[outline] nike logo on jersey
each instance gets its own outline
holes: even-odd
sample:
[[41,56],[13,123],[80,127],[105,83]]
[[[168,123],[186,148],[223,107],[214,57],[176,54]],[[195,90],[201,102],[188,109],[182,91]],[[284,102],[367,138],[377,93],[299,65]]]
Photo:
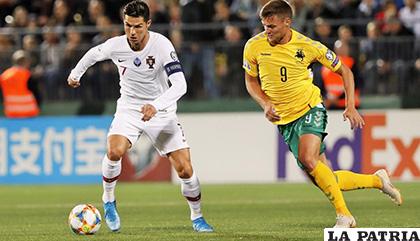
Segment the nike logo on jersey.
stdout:
[[262,52],[261,55],[264,56],[271,56],[271,53],[266,53]]
[[118,59],[118,62],[123,62],[127,60],[124,59]]

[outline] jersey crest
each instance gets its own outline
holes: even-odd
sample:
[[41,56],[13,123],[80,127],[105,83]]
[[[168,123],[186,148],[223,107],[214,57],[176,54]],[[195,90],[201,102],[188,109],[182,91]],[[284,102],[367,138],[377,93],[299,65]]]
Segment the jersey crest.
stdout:
[[302,62],[305,56],[304,51],[303,53],[303,49],[298,49],[296,52],[295,57],[299,59],[300,62]]
[[146,59],[146,63],[149,67],[149,69],[154,69],[155,59],[153,56],[148,56]]

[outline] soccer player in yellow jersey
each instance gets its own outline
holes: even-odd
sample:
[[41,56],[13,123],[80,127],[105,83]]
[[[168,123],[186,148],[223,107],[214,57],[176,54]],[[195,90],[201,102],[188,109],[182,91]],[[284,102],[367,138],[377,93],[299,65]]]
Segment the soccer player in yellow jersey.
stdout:
[[328,162],[324,153],[325,147],[323,140],[326,135],[327,114],[322,102],[319,88],[313,84],[312,71],[307,67],[312,63],[317,61],[340,75],[343,79],[346,96],[346,108],[343,113],[344,120],[349,120],[352,129],[363,127],[364,121],[356,109],[354,103],[354,79],[353,74],[349,68],[342,64],[336,54],[319,42],[313,40],[297,32],[290,28],[293,14],[290,6],[285,0],[272,0],[263,6],[260,12],[260,17],[265,31],[251,38],[247,43],[244,49],[244,63],[246,88],[254,100],[264,109],[265,117],[271,122],[276,125],[297,160],[298,164],[329,199],[336,211],[337,217],[335,227],[340,228],[356,227],[356,222],[346,205],[341,191],[353,190],[363,188],[376,188],[389,195],[396,204],[400,205],[402,201],[400,193],[390,182],[387,172],[382,169],[371,175],[364,175],[342,170],[333,172],[327,164]]

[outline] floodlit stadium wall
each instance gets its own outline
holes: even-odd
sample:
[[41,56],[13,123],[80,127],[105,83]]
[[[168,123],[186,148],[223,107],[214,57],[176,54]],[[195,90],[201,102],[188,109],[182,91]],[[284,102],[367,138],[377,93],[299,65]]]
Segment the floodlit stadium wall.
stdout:
[[[0,119],[0,184],[71,183],[101,183],[101,161],[106,149],[106,136],[112,117],[108,116],[90,117],[45,117],[23,120]],[[306,180],[291,154],[279,135],[275,127],[266,121],[262,113],[249,112],[245,113],[220,113],[180,114],[179,117],[191,148],[193,165],[202,183],[266,183],[280,181],[302,182]],[[347,169],[364,173],[371,173],[380,168],[387,168],[394,179],[405,181],[420,179],[420,130],[417,125],[420,115],[419,110],[391,110],[387,111],[363,111],[366,124],[362,130],[351,131],[348,123],[343,121],[341,112],[329,112],[328,136],[326,138],[327,149],[326,153],[335,169]],[[158,156],[146,138],[142,137],[123,159],[123,170],[121,181],[170,181],[177,182],[177,177],[166,158]]]

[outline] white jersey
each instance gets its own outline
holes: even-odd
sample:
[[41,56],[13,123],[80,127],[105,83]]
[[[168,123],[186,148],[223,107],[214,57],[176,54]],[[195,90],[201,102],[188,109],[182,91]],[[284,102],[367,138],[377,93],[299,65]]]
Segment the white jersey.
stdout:
[[[149,31],[150,37],[144,48],[140,51],[135,51],[130,48],[126,35],[114,37],[101,44],[90,49],[77,64],[70,74],[70,79],[79,80],[88,68],[97,62],[109,59],[117,66],[120,80],[120,96],[118,103],[138,109],[145,104],[152,104],[159,112],[170,113],[175,113],[177,107],[176,102],[186,91],[186,83],[182,68],[179,62],[174,48],[171,42],[161,34]],[[171,87],[169,86],[168,79],[171,83]]]

